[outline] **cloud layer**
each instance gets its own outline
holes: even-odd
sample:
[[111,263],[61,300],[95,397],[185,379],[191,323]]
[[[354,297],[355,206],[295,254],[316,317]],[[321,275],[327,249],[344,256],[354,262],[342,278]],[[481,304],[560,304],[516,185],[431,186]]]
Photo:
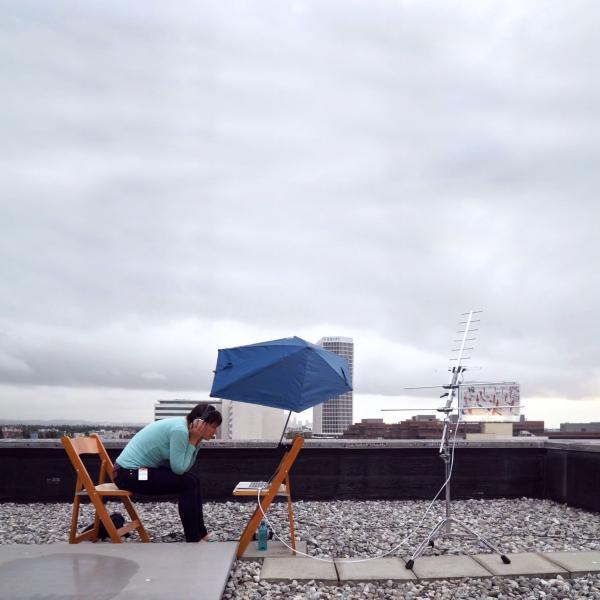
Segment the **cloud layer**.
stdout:
[[1,26],[0,63],[7,88],[1,98],[0,295],[0,380],[9,385],[179,390],[209,389],[217,348],[294,334],[314,341],[323,335],[348,335],[356,340],[356,392],[396,396],[405,385],[443,381],[459,314],[471,308],[484,310],[473,362],[484,368],[474,378],[520,380],[525,396],[597,398],[600,379],[598,296],[599,150],[598,11],[594,3],[460,3],[380,2],[275,2],[259,7],[241,3],[188,3],[173,9],[137,4],[9,3]]

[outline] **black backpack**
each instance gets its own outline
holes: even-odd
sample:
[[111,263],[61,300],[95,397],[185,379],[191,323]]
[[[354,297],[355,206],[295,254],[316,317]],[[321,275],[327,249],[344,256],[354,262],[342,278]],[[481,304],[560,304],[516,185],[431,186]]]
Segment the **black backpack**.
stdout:
[[[125,519],[121,513],[115,512],[110,515],[111,520],[117,529],[123,527],[125,523]],[[102,521],[100,521],[99,526],[98,539],[103,541],[110,537]],[[81,533],[91,530],[94,526],[93,522],[84,529],[83,529]],[[127,538],[130,537],[130,533],[127,533],[123,536]]]

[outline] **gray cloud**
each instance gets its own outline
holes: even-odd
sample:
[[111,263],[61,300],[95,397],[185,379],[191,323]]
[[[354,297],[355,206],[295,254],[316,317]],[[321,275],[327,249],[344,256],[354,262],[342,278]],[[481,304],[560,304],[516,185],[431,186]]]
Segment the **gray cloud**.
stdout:
[[0,63],[6,84],[1,102],[0,297],[0,380],[15,385],[91,386],[139,389],[208,389],[216,347],[285,335],[351,334],[357,343],[357,392],[396,395],[403,386],[442,375],[458,315],[471,307],[485,310],[474,360],[488,377],[521,380],[525,394],[580,398],[597,396],[599,383],[597,243],[598,203],[598,11],[594,4],[500,3],[383,3],[293,2],[254,7],[240,3],[184,4],[175,9],[134,4],[11,3],[6,8],[0,36]]

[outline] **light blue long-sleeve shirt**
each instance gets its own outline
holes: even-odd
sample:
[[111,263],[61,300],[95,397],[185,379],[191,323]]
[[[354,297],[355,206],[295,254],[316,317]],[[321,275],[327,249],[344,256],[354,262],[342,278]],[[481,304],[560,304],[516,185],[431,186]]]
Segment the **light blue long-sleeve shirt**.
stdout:
[[129,442],[117,458],[117,462],[121,467],[129,469],[138,469],[144,467],[154,467],[169,466],[174,473],[179,475],[184,473],[194,464],[199,447],[189,443],[189,433],[186,417],[173,417],[151,423],[138,432]]

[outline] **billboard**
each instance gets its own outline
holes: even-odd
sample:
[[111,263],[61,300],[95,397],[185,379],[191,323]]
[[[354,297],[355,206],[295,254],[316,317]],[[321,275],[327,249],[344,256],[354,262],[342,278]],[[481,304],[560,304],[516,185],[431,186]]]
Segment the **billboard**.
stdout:
[[478,383],[464,383],[459,386],[459,402],[460,420],[465,421],[515,421],[519,419],[520,413],[520,395],[519,384],[513,382],[492,384]]

